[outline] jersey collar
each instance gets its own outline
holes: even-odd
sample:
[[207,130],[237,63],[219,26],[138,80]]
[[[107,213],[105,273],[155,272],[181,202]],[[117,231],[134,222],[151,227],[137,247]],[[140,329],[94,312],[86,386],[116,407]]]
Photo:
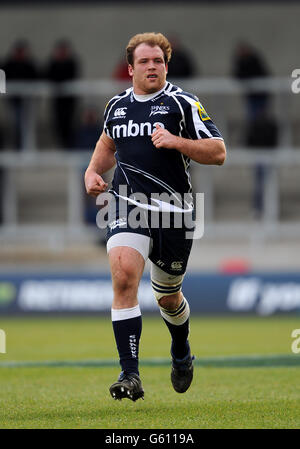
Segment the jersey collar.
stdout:
[[165,86],[160,90],[151,94],[142,95],[138,95],[133,92],[132,90],[134,99],[139,102],[145,102],[154,98],[158,95],[162,93],[167,87],[169,84],[170,83],[166,82]]

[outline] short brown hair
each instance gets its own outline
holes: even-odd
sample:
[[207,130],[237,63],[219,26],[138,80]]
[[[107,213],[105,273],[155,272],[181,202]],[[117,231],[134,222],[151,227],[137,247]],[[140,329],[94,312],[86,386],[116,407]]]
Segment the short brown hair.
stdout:
[[152,32],[143,33],[137,34],[131,38],[126,48],[126,57],[128,64],[133,65],[134,57],[133,58],[134,51],[138,45],[144,43],[152,47],[156,46],[156,45],[160,47],[164,53],[164,57],[165,63],[169,62],[171,58],[172,50],[171,45],[167,38],[163,34],[159,33]]

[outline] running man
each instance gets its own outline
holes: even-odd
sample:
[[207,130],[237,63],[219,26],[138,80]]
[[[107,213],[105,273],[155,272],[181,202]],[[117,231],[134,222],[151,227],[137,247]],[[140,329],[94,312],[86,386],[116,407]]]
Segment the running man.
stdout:
[[[105,109],[104,130],[97,143],[85,176],[85,184],[87,193],[96,197],[108,188],[101,176],[116,164],[111,191],[114,199],[107,230],[107,249],[111,272],[114,295],[111,312],[113,328],[122,371],[117,381],[110,386],[110,394],[115,399],[127,398],[134,401],[145,396],[139,373],[138,355],[142,324],[141,313],[137,296],[139,282],[147,259],[151,260],[151,279],[153,291],[162,317],[170,332],[172,341],[171,348],[172,365],[171,382],[176,392],[183,393],[189,388],[193,378],[193,360],[188,339],[190,311],[188,301],[182,293],[182,284],[193,240],[186,238],[187,225],[177,228],[172,220],[167,230],[159,221],[159,226],[154,226],[149,217],[150,206],[140,205],[140,215],[144,217],[144,225],[136,227],[130,221],[130,213],[139,203],[133,199],[141,193],[149,199],[155,194],[166,194],[177,197],[192,193],[188,164],[191,159],[201,164],[223,165],[226,155],[226,148],[220,133],[197,98],[165,80],[172,49],[166,37],[159,33],[142,33],[131,37],[126,49],[129,74],[132,78],[132,87],[111,99]],[[164,202],[156,202],[161,208]],[[187,208],[193,209],[192,201]],[[182,215],[187,211],[182,208]]]

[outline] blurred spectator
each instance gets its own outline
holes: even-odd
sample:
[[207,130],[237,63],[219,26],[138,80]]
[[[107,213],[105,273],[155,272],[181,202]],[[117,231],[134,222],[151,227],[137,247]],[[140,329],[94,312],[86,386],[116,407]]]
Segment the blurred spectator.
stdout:
[[59,144],[64,148],[70,148],[72,145],[72,138],[74,119],[77,100],[73,95],[59,95],[59,91],[62,83],[74,80],[79,77],[79,64],[77,58],[74,53],[70,43],[66,40],[60,40],[55,45],[49,62],[45,71],[45,78],[51,82],[56,83],[56,91],[58,95],[54,95],[52,103],[53,123]]
[[[247,43],[241,41],[237,47],[234,55],[233,66],[233,76],[242,81],[246,81],[255,78],[268,77],[270,74],[265,62],[257,51]],[[246,95],[248,118],[250,120],[254,119],[266,108],[269,98],[269,94],[266,92],[259,92],[255,93],[247,93]]]
[[[261,91],[261,92],[246,93],[247,111],[247,121],[245,141],[247,147],[261,149],[272,149],[276,147],[278,142],[278,127],[276,121],[270,115],[268,111],[270,96],[268,92]],[[245,42],[240,42],[237,47],[234,55],[233,66],[233,76],[242,81],[246,81],[257,78],[269,77],[270,73],[266,63],[258,51],[254,49],[251,45]],[[254,181],[253,204],[254,214],[257,219],[262,216],[264,208],[264,190],[266,177],[268,173],[268,167],[260,163],[254,166]]]
[[168,78],[186,78],[191,77],[195,75],[196,71],[195,63],[185,48],[181,44],[178,37],[174,35],[169,37],[169,41],[172,47],[172,54],[171,59],[168,65]]
[[[3,187],[4,170],[2,166],[0,164],[0,225],[2,224],[3,220]],[[0,126],[0,155],[3,148],[3,145],[2,130]]]
[[77,131],[75,135],[75,140],[74,145],[78,150],[82,149],[93,150],[97,141],[99,138],[102,131],[103,125],[100,121],[98,111],[93,107],[87,107],[83,112],[81,118],[81,122],[77,128]]
[[122,81],[131,81],[132,77],[129,75],[128,70],[128,64],[126,60],[126,57],[122,57],[122,58],[116,66],[112,76],[113,76],[114,79]]
[[[5,170],[0,164],[0,226],[3,222],[3,208],[4,190],[4,184]],[[3,142],[4,142],[3,135],[3,130],[1,126],[0,127],[0,156],[2,151],[4,147]],[[1,93],[0,95],[0,101],[1,99]]]
[[[37,66],[31,54],[31,49],[29,43],[25,40],[18,40],[13,46],[7,58],[3,63],[2,67],[5,72],[7,82],[14,81],[32,81],[37,79],[38,75]],[[19,96],[10,96],[9,100],[13,110],[15,133],[14,131],[15,140],[14,144],[16,149],[20,149],[22,144],[21,140],[22,138],[22,115],[26,113],[26,99]]]
[[[271,150],[275,149],[278,144],[278,126],[276,121],[270,114],[267,109],[264,109],[259,112],[255,118],[249,122],[246,137],[246,145],[251,148],[255,149],[266,149]],[[261,163],[254,165],[254,180],[253,203],[254,214],[256,218],[261,218],[264,208],[264,196],[265,180],[268,173],[268,167]]]
[[2,167],[0,167],[0,226],[3,222],[3,193],[4,175],[4,171]]
[[1,126],[1,123],[0,126],[0,152],[2,148],[3,149],[4,138],[3,137],[4,133],[3,135],[3,130]]
[[[75,135],[74,148],[78,150],[82,150],[93,151],[102,131],[103,125],[100,121],[99,117],[100,115],[95,107],[89,106],[83,110],[81,117],[81,122]],[[96,216],[99,210],[96,204],[95,198],[85,194],[84,199],[84,218],[86,223],[95,225],[96,220]],[[86,167],[85,167],[82,173],[83,177],[85,171]]]
[[246,145],[250,147],[273,148],[277,146],[278,142],[278,126],[276,121],[270,114],[267,109],[264,109],[259,112],[253,121],[250,122],[247,131],[246,141]]

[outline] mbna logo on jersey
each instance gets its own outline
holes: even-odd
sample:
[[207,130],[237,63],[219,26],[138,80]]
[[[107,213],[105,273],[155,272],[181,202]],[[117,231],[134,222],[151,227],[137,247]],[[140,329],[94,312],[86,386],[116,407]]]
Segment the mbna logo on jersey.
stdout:
[[120,107],[122,108],[117,108],[114,113],[114,117],[112,118],[124,118],[126,117],[127,107]]
[[128,123],[124,123],[120,125],[116,125],[112,126],[112,139],[119,138],[129,137],[144,136],[151,136],[156,129],[156,124],[159,124],[160,128],[165,128],[164,124],[160,122],[151,123],[149,122],[136,123],[129,119]]

